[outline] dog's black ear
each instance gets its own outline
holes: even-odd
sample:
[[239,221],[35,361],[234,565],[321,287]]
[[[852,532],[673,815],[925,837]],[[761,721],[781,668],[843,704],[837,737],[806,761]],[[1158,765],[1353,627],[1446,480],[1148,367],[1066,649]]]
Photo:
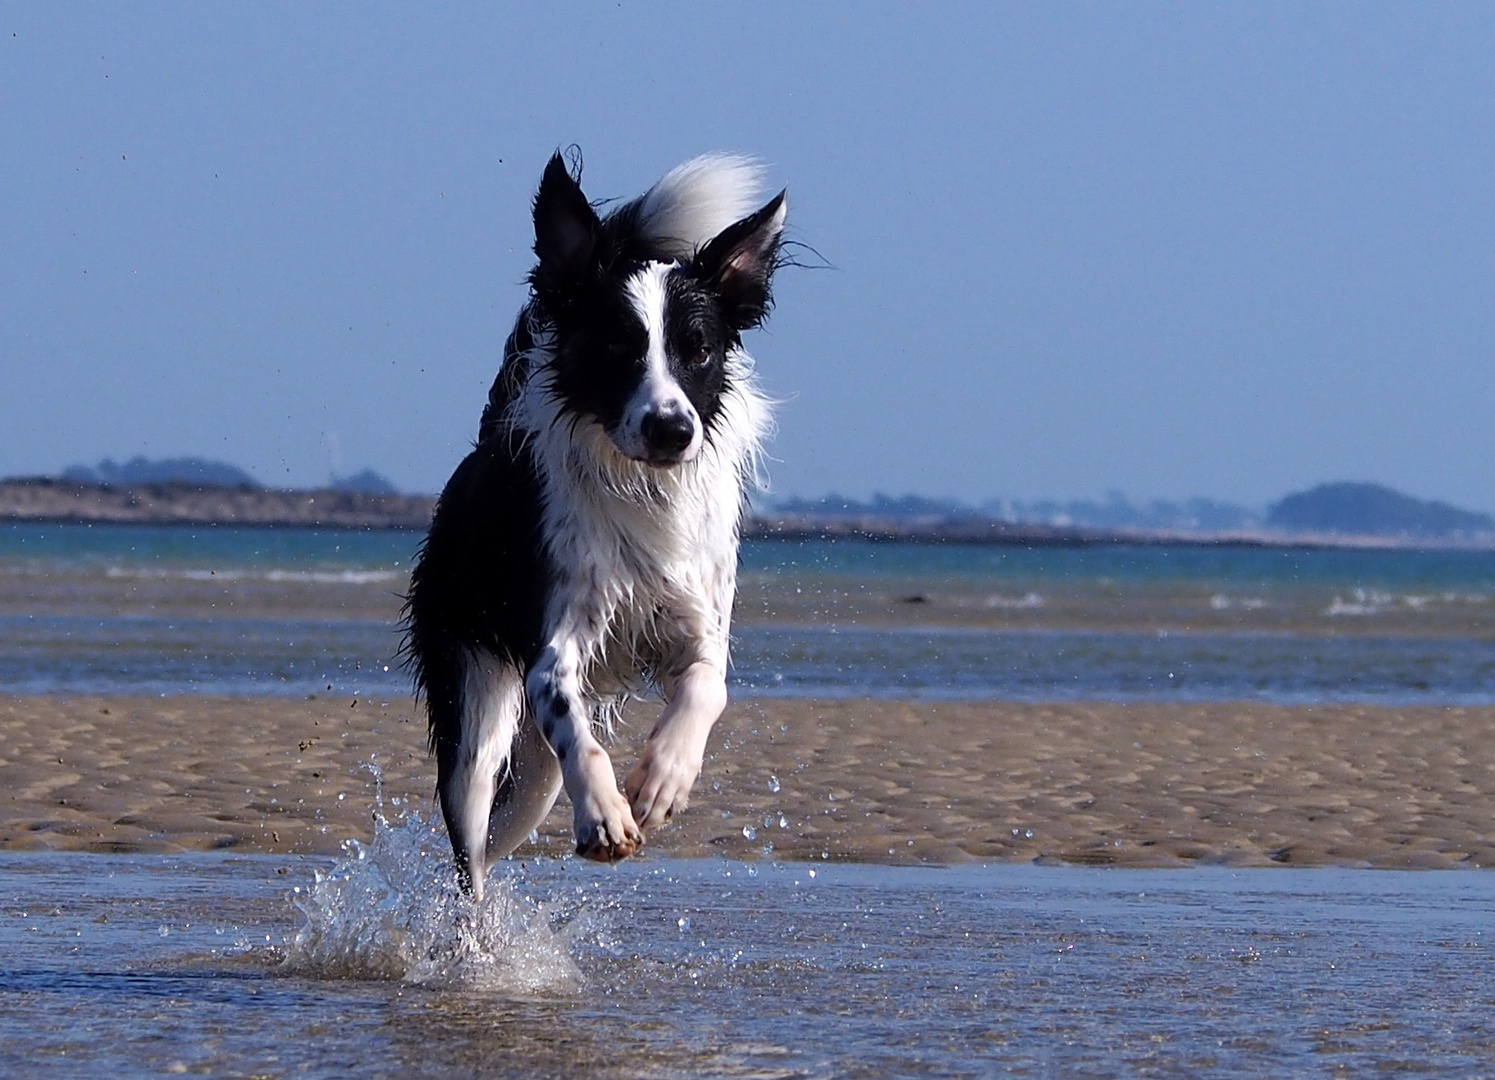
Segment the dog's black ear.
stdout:
[[534,202],[535,250],[539,262],[534,273],[534,283],[541,288],[553,287],[582,278],[591,269],[600,222],[559,152],[555,153],[546,167]]
[[778,261],[779,246],[787,214],[786,192],[782,191],[759,211],[730,226],[707,244],[696,256],[693,264],[698,277],[707,283],[721,296],[727,322],[736,330],[746,330],[761,323],[772,303],[771,278]]

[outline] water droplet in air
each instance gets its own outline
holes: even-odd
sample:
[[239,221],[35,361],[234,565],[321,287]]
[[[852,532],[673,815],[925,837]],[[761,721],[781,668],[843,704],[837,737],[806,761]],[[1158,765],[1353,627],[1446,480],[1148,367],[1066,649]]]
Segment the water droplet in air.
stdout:
[[768,790],[772,793],[777,794],[781,789],[781,784],[776,776],[770,775],[768,782]]
[[744,825],[742,829],[742,834],[746,840],[753,841],[756,837],[756,830],[750,825]]
[[688,930],[691,924],[689,917],[682,916],[677,921],[677,927],[682,932]]

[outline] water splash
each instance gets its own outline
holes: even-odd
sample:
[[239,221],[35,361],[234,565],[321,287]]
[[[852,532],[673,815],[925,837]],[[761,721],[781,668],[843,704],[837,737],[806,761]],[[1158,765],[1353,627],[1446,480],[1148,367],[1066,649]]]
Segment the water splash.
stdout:
[[290,898],[306,921],[286,947],[283,970],[315,978],[390,980],[508,994],[563,993],[578,990],[583,980],[572,954],[574,944],[598,919],[586,906],[524,897],[512,876],[495,874],[482,904],[474,904],[459,888],[446,837],[437,824],[412,811],[393,823],[384,818],[381,804],[371,845],[348,841],[343,858],[329,871],[318,871],[311,886],[295,888]]

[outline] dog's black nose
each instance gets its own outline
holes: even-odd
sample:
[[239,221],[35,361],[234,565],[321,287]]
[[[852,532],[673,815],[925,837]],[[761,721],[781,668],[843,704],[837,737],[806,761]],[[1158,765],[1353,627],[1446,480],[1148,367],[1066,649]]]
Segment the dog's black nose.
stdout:
[[678,460],[691,444],[695,434],[694,420],[685,413],[677,411],[651,413],[644,417],[640,426],[641,433],[652,458],[664,460]]

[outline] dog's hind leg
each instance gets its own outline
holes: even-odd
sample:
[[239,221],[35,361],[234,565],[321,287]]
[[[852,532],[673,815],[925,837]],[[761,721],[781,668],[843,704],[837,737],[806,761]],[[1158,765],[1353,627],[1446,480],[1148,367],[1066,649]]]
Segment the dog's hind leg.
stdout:
[[560,767],[555,755],[531,717],[527,714],[522,716],[507,767],[500,779],[488,824],[486,857],[489,864],[510,854],[544,821],[558,797],[562,779]]
[[464,655],[459,686],[457,740],[450,753],[439,755],[438,793],[458,867],[475,900],[482,900],[487,861],[490,816],[498,791],[499,780],[508,765],[518,733],[524,701],[524,683],[515,668],[487,652],[477,651]]

